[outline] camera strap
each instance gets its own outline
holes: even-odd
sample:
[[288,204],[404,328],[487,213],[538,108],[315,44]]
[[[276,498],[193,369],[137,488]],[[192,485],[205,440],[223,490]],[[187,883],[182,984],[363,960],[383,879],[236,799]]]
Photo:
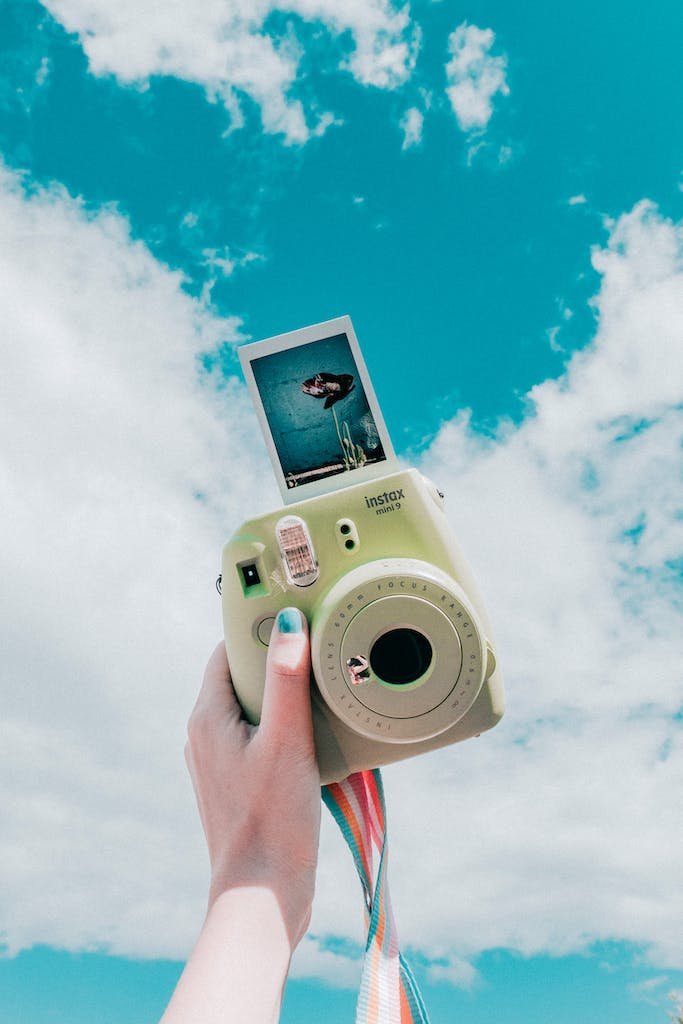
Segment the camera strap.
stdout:
[[[322,798],[336,821],[351,851],[364,892],[367,938],[356,1015],[356,1024],[429,1024],[427,1012],[412,974],[399,949],[397,930],[393,916],[387,877],[388,851],[385,802],[380,770],[356,772],[341,782],[323,787]],[[373,846],[379,856],[378,870],[374,876]]]

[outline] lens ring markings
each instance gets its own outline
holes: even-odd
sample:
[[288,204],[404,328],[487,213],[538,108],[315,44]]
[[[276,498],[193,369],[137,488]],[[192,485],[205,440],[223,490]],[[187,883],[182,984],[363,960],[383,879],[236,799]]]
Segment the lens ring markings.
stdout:
[[[333,712],[355,731],[370,738],[401,743],[417,741],[438,735],[461,719],[473,704],[483,683],[486,655],[482,634],[470,605],[458,584],[436,567],[411,559],[392,559],[369,564],[349,575],[332,588],[314,628],[314,669],[322,696]],[[348,657],[360,654],[367,657],[374,641],[393,628],[412,629],[416,627],[432,642],[434,657],[426,674],[410,683],[389,685],[373,673],[370,680],[352,687],[344,666]],[[433,643],[429,635],[434,629],[439,636]]]

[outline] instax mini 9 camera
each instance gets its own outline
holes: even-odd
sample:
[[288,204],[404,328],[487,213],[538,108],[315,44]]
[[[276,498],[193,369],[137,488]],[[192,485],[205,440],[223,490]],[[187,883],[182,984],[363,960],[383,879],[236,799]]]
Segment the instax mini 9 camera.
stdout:
[[312,652],[311,694],[316,748],[322,783],[341,780],[352,772],[383,765],[478,735],[498,722],[504,711],[503,685],[487,614],[464,558],[448,526],[441,492],[416,470],[398,468],[348,317],[244,348],[242,357],[287,506],[244,523],[222,550],[222,595],[225,638],[234,687],[248,721],[258,722],[262,703],[267,649],[276,614],[282,607],[297,605],[309,620]]

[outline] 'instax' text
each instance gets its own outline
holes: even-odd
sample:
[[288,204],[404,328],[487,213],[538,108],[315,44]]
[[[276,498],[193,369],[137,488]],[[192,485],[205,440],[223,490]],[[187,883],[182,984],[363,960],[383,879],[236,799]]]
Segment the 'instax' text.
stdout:
[[374,508],[378,515],[384,514],[401,508],[401,499],[404,499],[404,490],[401,488],[370,497],[365,496],[366,508]]

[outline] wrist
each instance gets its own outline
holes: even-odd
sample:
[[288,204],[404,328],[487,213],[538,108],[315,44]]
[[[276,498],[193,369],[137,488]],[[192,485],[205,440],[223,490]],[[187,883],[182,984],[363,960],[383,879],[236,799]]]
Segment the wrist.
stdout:
[[291,955],[288,935],[275,894],[260,886],[245,886],[222,892],[210,906],[199,938],[163,1019],[163,1024],[186,1024],[191,1021],[207,1024],[223,1024],[227,1020],[238,1021],[242,1024],[276,1024]]
[[292,951],[290,945],[286,924],[279,902],[275,894],[264,886],[252,886],[246,885],[223,891],[217,895],[208,908],[205,924],[205,928],[226,940],[239,943],[240,958],[247,962],[262,962],[265,955],[269,966],[269,975],[285,983]]
[[255,926],[265,928],[284,928],[287,938],[289,956],[293,952],[307,930],[311,915],[314,891],[314,886],[303,886],[301,878],[285,879],[281,872],[270,883],[260,875],[258,881],[242,878],[238,884],[232,874],[228,882],[220,872],[212,875],[208,898],[207,921],[215,906],[232,907],[242,913],[244,908],[251,907],[255,916]]

